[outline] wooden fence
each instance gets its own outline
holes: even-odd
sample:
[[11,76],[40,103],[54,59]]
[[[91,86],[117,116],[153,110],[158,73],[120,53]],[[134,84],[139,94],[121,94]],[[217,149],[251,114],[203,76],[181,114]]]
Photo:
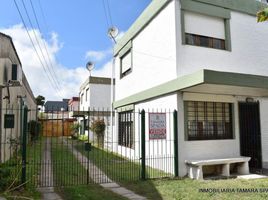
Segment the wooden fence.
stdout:
[[42,126],[43,132],[42,130],[42,135],[48,137],[55,137],[66,136],[70,136],[72,135],[71,126],[72,125],[74,120],[72,119],[61,119],[55,120],[55,119],[53,120],[42,120]]

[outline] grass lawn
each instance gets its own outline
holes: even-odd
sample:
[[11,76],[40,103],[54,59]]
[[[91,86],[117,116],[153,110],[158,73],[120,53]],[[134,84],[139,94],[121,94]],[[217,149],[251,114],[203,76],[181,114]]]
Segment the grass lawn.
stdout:
[[[268,179],[242,180],[235,179],[223,180],[213,180],[199,181],[187,179],[160,179],[141,181],[139,180],[140,174],[140,165],[129,161],[115,154],[93,147],[91,152],[89,154],[89,158],[111,178],[116,181],[121,185],[141,195],[153,200],[160,199],[165,199],[169,200],[178,199],[257,199],[268,199]],[[75,147],[86,156],[87,154],[83,149],[83,144],[80,143]],[[267,186],[267,191],[261,191],[261,189],[266,188]],[[151,168],[150,172],[159,173],[158,171],[154,172]],[[206,193],[204,189],[210,189]],[[251,190],[244,190],[249,189]]]
[[[91,161],[108,175],[108,177],[117,182],[121,182],[123,183],[127,182],[140,180],[141,174],[141,165],[139,164],[140,160],[140,158],[131,158],[131,160],[126,159],[123,157],[119,155],[114,154],[113,152],[109,152],[99,148],[92,146],[91,150],[88,154],[88,152],[84,150],[84,144],[82,141],[78,141],[76,145],[74,147],[84,155],[88,157]],[[168,174],[163,171],[151,168],[152,167],[146,167],[146,177],[169,177],[173,175]]]
[[[260,190],[265,188],[268,189],[268,179],[243,180],[233,179],[226,180],[196,181],[188,179],[181,180],[161,180],[149,181],[153,185],[154,185],[159,194],[159,198],[156,198],[155,194],[146,194],[151,199],[166,199],[170,200],[175,199],[219,199],[219,200],[226,199],[252,199],[256,200],[263,199],[268,199],[268,190],[262,191]],[[203,192],[199,189],[210,189],[215,191],[213,192]],[[225,192],[221,189],[229,189],[232,191]],[[251,190],[241,190],[243,189],[253,189],[253,192],[248,192]]]
[[114,193],[104,189],[101,186],[92,184],[87,185],[87,172],[85,168],[80,164],[74,156],[68,149],[65,145],[57,144],[56,142],[52,144],[52,157],[53,163],[54,179],[55,183],[59,186],[63,185],[68,187],[60,187],[56,188],[57,192],[62,196],[64,200],[72,200],[76,199],[83,200],[101,200],[99,199],[106,200],[121,200],[126,199]]
[[27,145],[27,156],[26,175],[26,179],[27,183],[25,187],[21,187],[17,189],[15,187],[19,185],[20,185],[21,177],[21,151],[18,151],[18,154],[16,160],[15,158],[16,156],[11,159],[5,164],[0,167],[5,167],[9,168],[12,172],[10,177],[12,181],[12,183],[14,179],[15,181],[13,185],[9,184],[8,189],[1,193],[0,191],[0,195],[4,196],[8,199],[25,199],[23,198],[39,199],[41,198],[41,194],[37,191],[35,187],[35,182],[37,181],[37,177],[40,168],[38,163],[40,159],[41,145],[40,141],[39,140],[34,143],[32,145],[32,143]]

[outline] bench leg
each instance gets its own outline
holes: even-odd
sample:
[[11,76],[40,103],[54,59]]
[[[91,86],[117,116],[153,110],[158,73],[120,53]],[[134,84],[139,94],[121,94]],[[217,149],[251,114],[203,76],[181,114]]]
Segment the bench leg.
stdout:
[[248,162],[243,162],[245,163],[240,163],[242,164],[238,165],[237,170],[238,174],[245,175],[249,174],[249,167]]
[[188,174],[189,178],[193,179],[202,180],[203,180],[203,175],[202,166],[189,166],[188,169]]
[[225,164],[222,166],[222,170],[221,174],[224,176],[225,176],[229,177],[230,175],[230,164]]
[[199,180],[203,180],[203,173],[202,166],[198,166],[196,175],[196,179]]

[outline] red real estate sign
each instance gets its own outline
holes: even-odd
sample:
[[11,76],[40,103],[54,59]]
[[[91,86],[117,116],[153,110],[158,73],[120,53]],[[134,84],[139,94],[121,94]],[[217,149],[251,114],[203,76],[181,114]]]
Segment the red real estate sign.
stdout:
[[159,139],[166,139],[166,113],[149,113],[149,138],[150,140]]

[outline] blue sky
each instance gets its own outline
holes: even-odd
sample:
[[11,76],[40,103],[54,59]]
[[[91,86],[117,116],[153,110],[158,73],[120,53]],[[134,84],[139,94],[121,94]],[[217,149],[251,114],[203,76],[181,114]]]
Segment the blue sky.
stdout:
[[[41,27],[40,39],[43,39],[48,45],[53,61],[58,66],[69,69],[77,70],[78,67],[84,67],[87,61],[91,60],[95,62],[96,69],[100,69],[108,63],[111,58],[112,41],[108,38],[107,34],[108,26],[106,20],[103,2],[107,9],[108,1],[110,9],[113,24],[118,27],[121,34],[125,32],[151,1],[151,0],[79,0],[73,1],[53,0],[32,0],[34,6],[36,10],[39,23]],[[0,31],[4,32],[12,36],[20,57],[23,62],[23,67],[26,74],[31,85],[36,84],[30,76],[32,76],[29,71],[31,63],[25,58],[24,54],[26,46],[22,46],[27,38],[25,33],[25,37],[20,36],[21,30],[25,30],[23,26],[17,27],[13,27],[22,23],[21,19],[15,6],[13,0],[2,0],[0,8]],[[22,0],[16,0],[30,30],[32,30],[27,20],[23,7]],[[34,16],[31,9],[30,0],[24,0],[25,4],[33,22],[34,22]],[[39,1],[40,1],[44,12],[45,20],[42,16]],[[64,96],[77,94],[73,91],[68,93],[66,91]],[[35,95],[41,92],[39,86],[39,90],[34,88]],[[37,29],[36,22],[33,30]],[[100,57],[98,51],[102,53]],[[57,98],[56,96],[52,97],[49,98]],[[86,56],[89,51],[90,53]]]

